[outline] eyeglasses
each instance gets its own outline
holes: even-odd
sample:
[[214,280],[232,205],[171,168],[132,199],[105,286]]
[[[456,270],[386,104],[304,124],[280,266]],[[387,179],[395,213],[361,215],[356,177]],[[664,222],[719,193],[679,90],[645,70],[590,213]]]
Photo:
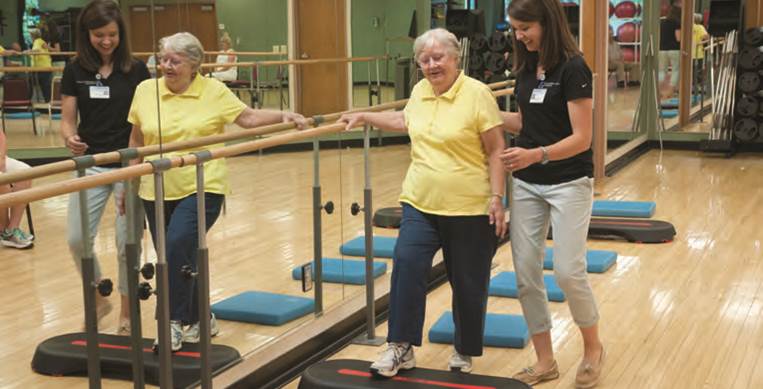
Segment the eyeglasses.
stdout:
[[417,61],[420,67],[428,67],[433,66],[437,64],[441,64],[449,57],[445,54],[437,53],[430,56],[426,55],[419,57]]
[[188,62],[176,56],[160,56],[159,58],[159,62],[161,66],[167,68],[171,67],[172,68],[176,68]]

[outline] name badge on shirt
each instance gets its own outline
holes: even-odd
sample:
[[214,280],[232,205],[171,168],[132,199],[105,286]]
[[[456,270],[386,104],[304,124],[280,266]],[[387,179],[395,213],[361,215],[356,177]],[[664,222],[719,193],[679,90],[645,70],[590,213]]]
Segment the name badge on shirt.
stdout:
[[89,89],[89,95],[91,99],[109,99],[110,97],[110,90],[108,86],[90,86]]
[[535,88],[532,92],[530,99],[530,103],[535,104],[540,104],[544,102],[545,97],[547,90],[548,89],[542,88]]

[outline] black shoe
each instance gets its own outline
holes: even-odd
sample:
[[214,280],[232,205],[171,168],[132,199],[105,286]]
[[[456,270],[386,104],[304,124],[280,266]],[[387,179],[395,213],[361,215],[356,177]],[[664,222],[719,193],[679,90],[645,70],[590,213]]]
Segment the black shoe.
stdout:
[[626,86],[626,85],[625,81],[618,81],[617,84],[617,88],[625,88]]

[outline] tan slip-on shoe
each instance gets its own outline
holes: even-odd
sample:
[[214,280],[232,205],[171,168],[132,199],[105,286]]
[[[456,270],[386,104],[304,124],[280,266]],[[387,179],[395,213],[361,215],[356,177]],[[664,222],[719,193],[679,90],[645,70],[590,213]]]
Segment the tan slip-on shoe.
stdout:
[[523,382],[531,386],[539,383],[556,379],[559,377],[559,372],[557,362],[554,360],[552,367],[547,370],[543,372],[538,372],[533,369],[533,367],[527,367],[513,376],[512,378]]
[[592,388],[598,384],[605,359],[606,353],[602,345],[602,349],[599,361],[595,365],[583,360],[578,369],[575,382],[578,389],[587,389]]

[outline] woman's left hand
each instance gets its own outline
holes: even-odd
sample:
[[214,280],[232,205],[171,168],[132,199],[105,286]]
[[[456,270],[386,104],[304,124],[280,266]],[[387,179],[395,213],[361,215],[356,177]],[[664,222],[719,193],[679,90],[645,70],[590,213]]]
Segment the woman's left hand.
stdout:
[[491,225],[495,225],[496,232],[496,236],[502,239],[505,235],[507,231],[505,220],[505,212],[501,198],[497,196],[491,196],[488,212],[489,216],[489,220]]
[[308,123],[304,116],[298,113],[288,112],[284,111],[282,115],[284,123],[292,122],[296,124],[298,130],[302,130],[308,127]]
[[538,162],[538,157],[535,152],[535,150],[530,150],[519,147],[509,147],[502,152],[500,156],[506,170],[510,172],[521,170],[534,163]]

